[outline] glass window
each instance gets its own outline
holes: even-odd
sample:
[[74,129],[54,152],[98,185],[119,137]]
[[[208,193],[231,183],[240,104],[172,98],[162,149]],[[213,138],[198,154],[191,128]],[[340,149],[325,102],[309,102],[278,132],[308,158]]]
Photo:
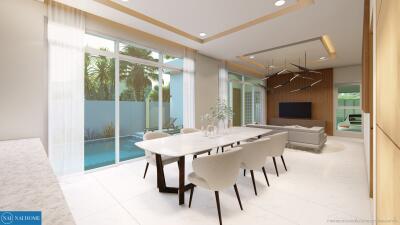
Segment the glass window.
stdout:
[[[177,133],[182,128],[183,120],[183,74],[181,69],[183,65],[183,58],[166,55],[161,60],[159,52],[132,44],[110,40],[94,35],[86,34],[87,53],[85,55],[85,69],[84,73],[85,85],[85,142],[84,153],[85,157],[84,164],[85,170],[96,168],[143,156],[143,150],[135,146],[135,142],[141,141],[145,132],[162,129],[169,133]],[[115,82],[117,75],[119,79],[119,93],[116,93]],[[115,106],[119,106],[119,114],[115,115]],[[119,137],[116,137],[115,129],[119,129]],[[177,69],[160,69],[164,67],[169,67]],[[118,43],[118,49],[114,49],[115,43]],[[115,65],[120,65],[117,71]],[[92,55],[93,52],[101,55]],[[161,94],[163,99],[158,99]],[[114,123],[119,119],[119,124]],[[119,158],[115,157],[119,152]],[[123,55],[132,57],[121,57]],[[95,49],[100,51],[92,51]]]
[[112,40],[106,39],[98,36],[87,34],[85,34],[85,42],[86,46],[94,49],[106,51],[110,52],[114,52],[115,48],[114,50],[115,42]]
[[262,108],[264,104],[261,100],[261,95],[263,90],[261,86],[264,82],[260,79],[252,77],[248,77],[232,73],[228,73],[229,83],[229,88],[228,95],[229,103],[232,108],[234,112],[233,119],[233,126],[239,126],[256,122],[257,123],[261,123],[262,119]]
[[85,53],[85,69],[84,74],[85,96],[84,133],[85,131],[84,158],[84,166],[85,170],[101,167],[115,163],[115,83],[114,79],[115,73],[115,59],[110,58],[103,56],[96,56]]
[[232,107],[233,113],[233,126],[241,126],[242,124],[242,83],[236,81],[230,81],[229,83],[230,97],[230,106]]
[[183,68],[183,59],[181,58],[168,55],[164,55],[163,58],[163,63],[166,65],[171,66],[177,68]]
[[244,102],[245,104],[244,106],[245,112],[244,122],[245,124],[249,124],[253,123],[253,86],[245,84]]
[[254,93],[254,122],[257,123],[261,123],[261,115],[262,111],[261,106],[262,108],[261,99],[261,93],[259,88],[255,88]]
[[155,62],[159,62],[159,53],[155,51],[141,47],[131,44],[124,43],[120,43],[119,46],[119,52],[120,54],[134,57],[152,61]]
[[163,69],[162,79],[163,95],[163,129],[167,130],[170,133],[178,133],[183,126],[183,75],[182,71],[170,69]]
[[229,81],[234,81],[232,82],[237,81],[242,82],[242,76],[240,75],[235,74],[231,73],[228,74]]
[[362,132],[362,115],[360,107],[360,84],[349,84],[347,85],[342,85],[337,88],[337,98],[336,121],[336,129],[339,131],[345,131]]
[[158,130],[158,87],[158,68],[129,62],[121,60],[120,63],[120,97],[120,105],[119,103],[120,111],[119,119],[120,121],[120,161],[124,161],[130,159],[143,156],[144,152],[133,144],[136,142],[142,140],[143,133],[147,130]]

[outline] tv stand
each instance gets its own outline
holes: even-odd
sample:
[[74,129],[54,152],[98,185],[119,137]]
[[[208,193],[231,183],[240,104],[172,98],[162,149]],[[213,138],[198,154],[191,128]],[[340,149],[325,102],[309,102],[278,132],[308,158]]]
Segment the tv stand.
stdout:
[[326,128],[326,121],[322,120],[304,119],[286,118],[273,118],[268,121],[268,124],[272,125],[285,126],[293,125],[297,125],[305,127],[312,127],[316,126],[318,127],[322,127]]

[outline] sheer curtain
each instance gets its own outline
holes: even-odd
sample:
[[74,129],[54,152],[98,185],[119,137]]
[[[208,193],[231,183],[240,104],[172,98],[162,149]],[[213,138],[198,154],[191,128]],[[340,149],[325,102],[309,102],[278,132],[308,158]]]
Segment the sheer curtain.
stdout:
[[185,127],[194,128],[195,126],[195,87],[194,83],[195,75],[195,59],[196,51],[192,50],[186,48],[184,57],[183,78],[183,126]]
[[[219,70],[218,81],[219,99],[223,101],[225,101],[226,104],[229,104],[228,99],[228,72],[226,68],[226,63],[224,60],[220,65]],[[228,123],[228,119],[226,119],[223,124],[219,123],[218,125],[220,128],[224,126],[224,124],[226,124]]]
[[[266,124],[266,111],[267,113],[266,109],[267,105],[266,102],[267,104],[266,96],[266,92],[264,88],[259,89],[261,90],[260,97],[261,104],[261,108],[260,123],[262,124]],[[267,82],[264,82],[264,86],[266,83]]]
[[52,1],[50,1],[48,7],[48,81],[48,125],[49,141],[48,145],[50,162],[55,172],[58,176],[79,172],[83,171],[84,129],[84,46],[85,20],[83,12]]
[[228,102],[228,72],[226,68],[226,63],[227,62],[223,61],[220,66],[219,71],[219,98],[220,100],[224,100],[227,104]]

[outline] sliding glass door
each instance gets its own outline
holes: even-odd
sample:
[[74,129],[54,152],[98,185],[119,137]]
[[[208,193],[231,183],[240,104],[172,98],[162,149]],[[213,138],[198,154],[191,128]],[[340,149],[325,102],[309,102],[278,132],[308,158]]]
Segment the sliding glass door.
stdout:
[[158,103],[158,90],[154,84],[156,84],[158,80],[158,68],[129,62],[121,60],[120,63],[119,79],[120,83],[119,108],[119,127],[120,161],[136,158],[144,155],[143,151],[134,145],[135,142],[142,140],[143,132],[150,129],[154,130],[158,130],[158,117],[157,113]]
[[114,79],[115,69],[115,59],[104,56],[94,55],[87,53],[85,55],[85,112],[84,118],[85,136],[84,166],[85,170],[91,169],[116,163],[115,162],[115,83]]
[[124,41],[123,42],[109,38],[104,38],[99,36],[87,34],[87,51],[85,59],[85,158],[85,170],[87,170],[109,165],[143,156],[144,152],[134,144],[141,141],[145,132],[157,130],[161,130],[172,133],[176,132],[182,127],[183,115],[183,100],[182,96],[183,78],[182,71],[183,63],[182,58],[170,56],[157,51]]
[[233,126],[240,126],[253,123],[261,123],[263,120],[263,99],[262,101],[264,91],[261,85],[262,85],[263,81],[259,79],[240,75],[232,73],[229,73],[228,98],[229,105],[232,107],[234,113],[233,118]]

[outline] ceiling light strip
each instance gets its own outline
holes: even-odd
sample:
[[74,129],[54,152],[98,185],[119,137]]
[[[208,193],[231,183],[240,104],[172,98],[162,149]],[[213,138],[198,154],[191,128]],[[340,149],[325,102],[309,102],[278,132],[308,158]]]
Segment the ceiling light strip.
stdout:
[[275,50],[284,48],[293,46],[310,42],[314,41],[321,40],[321,37],[317,37],[313,38],[300,41],[287,44],[271,48],[258,51],[254,52],[248,53],[242,56],[258,55],[256,54],[258,54],[267,52]]
[[330,57],[331,58],[335,58],[336,56],[336,51],[334,46],[329,36],[328,35],[324,35],[320,37],[321,41],[328,53]]
[[241,60],[254,65],[261,69],[265,70],[266,68],[264,65],[259,63],[254,60],[251,60],[246,57],[242,56],[238,56],[239,60],[240,58]]

